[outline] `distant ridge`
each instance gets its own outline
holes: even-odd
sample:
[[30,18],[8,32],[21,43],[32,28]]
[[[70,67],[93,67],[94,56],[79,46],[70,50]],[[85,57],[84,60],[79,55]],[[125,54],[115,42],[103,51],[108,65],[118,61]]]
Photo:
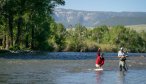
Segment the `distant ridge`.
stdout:
[[53,18],[54,16],[54,18],[57,23],[61,23],[65,25],[65,27],[67,27],[74,26],[74,25],[79,23],[83,25],[88,27],[92,27],[100,25],[107,25],[111,26],[116,25],[133,25],[146,24],[146,12],[112,12],[96,11],[88,11],[76,10],[68,9],[56,8],[54,11]]

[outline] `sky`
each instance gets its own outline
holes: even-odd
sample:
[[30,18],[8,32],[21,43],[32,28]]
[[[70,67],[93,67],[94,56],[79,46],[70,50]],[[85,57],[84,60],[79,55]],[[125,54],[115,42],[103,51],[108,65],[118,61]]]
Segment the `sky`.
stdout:
[[58,6],[58,8],[73,9],[78,10],[93,11],[106,11],[121,12],[125,12],[123,11],[128,12],[126,11],[131,12],[146,12],[146,0],[65,0],[65,2],[66,2],[64,6]]

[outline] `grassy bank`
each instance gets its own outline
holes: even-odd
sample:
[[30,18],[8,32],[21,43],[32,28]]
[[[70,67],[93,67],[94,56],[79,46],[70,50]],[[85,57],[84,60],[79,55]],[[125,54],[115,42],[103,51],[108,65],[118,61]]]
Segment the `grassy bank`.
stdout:
[[144,24],[140,24],[142,25],[131,25],[125,26],[131,29],[136,30],[138,32],[140,32],[145,31],[146,33],[146,25]]

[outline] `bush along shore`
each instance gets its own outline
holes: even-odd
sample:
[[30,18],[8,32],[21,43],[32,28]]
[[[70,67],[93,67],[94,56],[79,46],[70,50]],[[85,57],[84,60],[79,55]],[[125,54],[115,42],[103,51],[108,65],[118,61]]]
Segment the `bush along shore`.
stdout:
[[[124,47],[127,52],[141,52],[141,53],[146,52],[146,32],[145,31],[142,31],[142,32],[136,32],[137,31],[123,26],[120,26],[120,25],[118,26],[109,27],[104,25],[104,26],[98,26],[98,27],[93,28],[92,30],[91,28],[87,28],[81,25],[80,24],[76,25],[76,27],[72,29],[66,29],[62,26],[61,27],[59,26],[60,24],[51,24],[54,25],[53,27],[56,26],[56,27],[51,29],[51,34],[48,36],[47,41],[45,43],[42,42],[40,45],[33,45],[33,48],[30,47],[32,46],[31,43],[29,43],[30,44],[30,46],[28,46],[31,50],[28,50],[26,47],[25,39],[24,42],[22,42],[20,46],[16,45],[15,46],[11,46],[8,50],[10,50],[11,52],[17,53],[17,52],[21,52],[21,49],[23,52],[33,52],[31,50],[45,50],[46,51],[58,52],[96,52],[97,51],[98,47],[101,47],[103,49],[103,51],[107,51],[107,52],[117,52],[119,50],[120,47]],[[36,41],[34,41],[34,44],[37,44],[39,42],[36,40]],[[41,39],[39,36],[37,39]],[[1,50],[1,52],[5,52]],[[14,51],[11,51],[11,50],[14,50]]]

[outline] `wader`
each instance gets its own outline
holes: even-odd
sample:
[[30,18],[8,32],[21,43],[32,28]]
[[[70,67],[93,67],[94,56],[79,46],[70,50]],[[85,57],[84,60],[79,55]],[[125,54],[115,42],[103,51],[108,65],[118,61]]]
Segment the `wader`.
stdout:
[[126,61],[121,61],[120,59],[119,64],[120,70],[121,72],[123,68],[126,72],[127,71],[126,66]]

